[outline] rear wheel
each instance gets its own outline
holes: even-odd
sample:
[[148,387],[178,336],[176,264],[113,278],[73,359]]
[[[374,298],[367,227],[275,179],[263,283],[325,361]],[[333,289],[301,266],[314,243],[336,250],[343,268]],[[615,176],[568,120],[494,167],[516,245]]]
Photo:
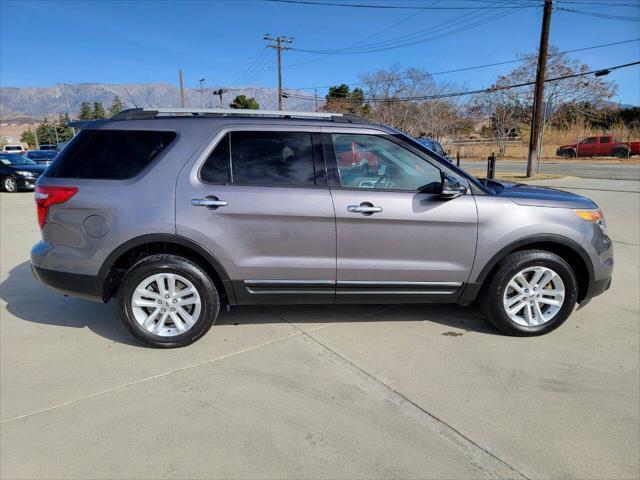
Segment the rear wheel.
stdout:
[[618,158],[624,159],[629,157],[629,154],[627,150],[622,148],[614,151],[614,156]]
[[13,193],[17,192],[18,188],[17,187],[17,183],[16,179],[10,176],[9,176],[2,178],[2,187],[4,191],[9,193]]
[[119,313],[124,324],[133,335],[145,343],[154,347],[169,348],[185,346],[194,342],[207,332],[216,320],[220,307],[220,300],[215,285],[202,269],[185,258],[172,255],[154,255],[145,258],[133,266],[125,275],[119,291]]
[[491,278],[482,295],[483,309],[491,322],[505,334],[519,336],[531,336],[544,334],[557,328],[569,317],[575,306],[577,299],[577,280],[571,267],[560,257],[550,252],[538,250],[514,252],[506,258]]

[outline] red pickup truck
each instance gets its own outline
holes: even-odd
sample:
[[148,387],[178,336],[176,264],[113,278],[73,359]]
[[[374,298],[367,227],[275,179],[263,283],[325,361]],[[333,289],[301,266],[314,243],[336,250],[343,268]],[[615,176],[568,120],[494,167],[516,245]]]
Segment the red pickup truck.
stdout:
[[582,157],[605,156],[614,156],[620,158],[627,158],[631,156],[640,154],[640,141],[626,142],[621,142],[612,135],[599,135],[597,136],[589,137],[576,144],[563,145],[558,148],[556,154],[567,158]]

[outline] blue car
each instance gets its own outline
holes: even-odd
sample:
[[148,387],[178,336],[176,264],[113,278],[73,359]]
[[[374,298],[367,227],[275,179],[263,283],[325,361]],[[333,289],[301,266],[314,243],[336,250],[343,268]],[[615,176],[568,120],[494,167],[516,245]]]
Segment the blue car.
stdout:
[[13,193],[19,190],[33,190],[36,181],[46,168],[46,165],[41,165],[25,156],[17,154],[0,154],[0,186],[2,190],[9,193]]
[[420,138],[416,140],[423,145],[437,154],[445,158],[449,159],[448,154],[444,150],[439,142],[425,137],[426,138]]

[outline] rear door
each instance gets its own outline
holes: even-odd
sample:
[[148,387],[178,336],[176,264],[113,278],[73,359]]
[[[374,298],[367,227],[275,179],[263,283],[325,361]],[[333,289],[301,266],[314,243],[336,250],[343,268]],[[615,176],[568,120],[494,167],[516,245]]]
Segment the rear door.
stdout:
[[596,150],[596,155],[601,156],[608,156],[612,155],[612,142],[611,144],[612,137],[606,136],[602,136],[597,139],[598,140]]
[[334,211],[324,169],[319,128],[270,128],[244,126],[220,131],[191,167],[183,170],[177,186],[176,201],[176,226],[178,234],[191,238],[205,247],[220,261],[233,283],[238,303],[249,304],[269,304],[307,302],[330,303],[334,301],[336,266],[336,243]]
[[[336,212],[337,244],[337,280],[336,301],[409,302],[452,301],[459,295],[462,285],[468,281],[475,254],[477,230],[477,215],[474,197],[471,193],[449,200],[440,199],[441,173],[454,174],[426,154],[395,136],[376,131],[358,131],[325,127],[323,137],[332,194]],[[469,184],[464,178],[458,178],[461,183]]]

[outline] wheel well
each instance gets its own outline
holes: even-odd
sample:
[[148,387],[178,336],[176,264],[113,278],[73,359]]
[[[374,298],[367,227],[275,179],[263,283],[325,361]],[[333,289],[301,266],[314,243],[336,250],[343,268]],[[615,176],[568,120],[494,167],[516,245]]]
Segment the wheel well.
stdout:
[[180,256],[189,260],[196,264],[205,271],[214,283],[220,295],[223,304],[231,303],[221,275],[207,258],[193,249],[187,246],[167,241],[156,241],[134,246],[118,256],[109,269],[108,273],[105,278],[105,283],[103,291],[103,295],[106,301],[115,293],[122,278],[127,271],[134,265],[142,259],[148,256],[158,254],[170,254]]
[[575,273],[578,284],[578,301],[584,299],[587,293],[590,279],[590,273],[586,263],[580,254],[570,247],[559,243],[541,241],[519,246],[509,251],[504,254],[499,261],[495,264],[484,278],[483,283],[486,284],[486,282],[496,271],[506,256],[518,251],[533,250],[544,250],[555,254],[561,257],[568,263]]

